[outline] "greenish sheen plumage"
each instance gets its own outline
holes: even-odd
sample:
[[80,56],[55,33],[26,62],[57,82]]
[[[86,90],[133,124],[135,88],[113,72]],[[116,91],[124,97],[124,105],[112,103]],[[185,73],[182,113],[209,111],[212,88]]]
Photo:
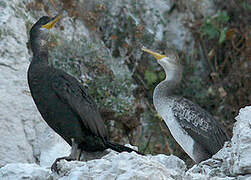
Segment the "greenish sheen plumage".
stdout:
[[28,82],[33,99],[39,111],[43,118],[51,128],[65,140],[68,144],[72,146],[73,151],[70,156],[65,158],[68,160],[77,159],[76,154],[76,150],[91,152],[100,151],[110,148],[119,152],[126,151],[130,152],[134,151],[140,154],[139,152],[124,146],[109,141],[106,129],[102,118],[94,102],[80,83],[74,77],[59,69],[49,66],[48,61],[48,48],[47,44],[48,36],[48,30],[41,27],[43,25],[51,21],[54,18],[45,17],[41,17],[37,23],[35,23],[30,32],[30,40],[33,53],[33,57],[28,70]]

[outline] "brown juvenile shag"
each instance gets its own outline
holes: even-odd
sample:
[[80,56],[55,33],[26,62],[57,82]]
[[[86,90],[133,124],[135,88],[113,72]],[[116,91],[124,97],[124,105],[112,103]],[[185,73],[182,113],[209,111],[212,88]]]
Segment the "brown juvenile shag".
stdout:
[[52,164],[52,170],[56,170],[56,164],[60,159],[73,160],[79,160],[81,151],[94,152],[99,151],[103,151],[108,148],[110,148],[118,152],[126,151],[129,152],[135,151],[139,154],[142,154],[125,146],[109,141],[106,129],[103,121],[95,103],[82,86],[74,77],[59,69],[56,69],[48,65],[48,49],[47,42],[49,35],[48,29],[51,29],[58,20],[62,18],[60,15],[53,18],[45,16],[39,19],[33,26],[30,31],[30,39],[33,57],[28,70],[28,82],[32,97],[37,107],[43,118],[51,128],[65,140],[71,147],[71,154],[66,157],[59,158]]
[[154,56],[157,60],[157,61],[164,69],[166,76],[165,80],[158,84],[154,90],[153,99],[154,104],[155,108],[165,122],[174,138],[187,154],[197,163],[198,163],[209,158],[217,152],[223,147],[225,141],[229,140],[229,137],[224,129],[211,115],[196,104],[189,100],[185,98],[176,96],[173,93],[173,91],[180,82],[182,77],[182,68],[178,61],[178,56],[173,52],[166,56],[149,50],[142,47],[142,50]]

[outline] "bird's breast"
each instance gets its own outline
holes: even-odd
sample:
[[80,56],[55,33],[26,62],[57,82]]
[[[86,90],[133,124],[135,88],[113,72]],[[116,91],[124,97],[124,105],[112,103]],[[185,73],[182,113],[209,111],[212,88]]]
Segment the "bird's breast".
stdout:
[[190,157],[195,161],[194,152],[194,144],[196,143],[193,138],[189,136],[176,119],[173,113],[172,108],[172,107],[174,103],[172,98],[160,98],[162,99],[157,99],[154,101],[154,105],[157,111],[160,115],[168,127],[172,135],[177,142]]

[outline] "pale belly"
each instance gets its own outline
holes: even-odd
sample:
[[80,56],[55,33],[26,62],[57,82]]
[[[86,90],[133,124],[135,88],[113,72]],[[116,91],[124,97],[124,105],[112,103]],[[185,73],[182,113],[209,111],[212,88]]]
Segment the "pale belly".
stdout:
[[167,101],[169,102],[163,103],[157,107],[156,101],[154,104],[158,112],[165,122],[169,129],[172,135],[177,142],[190,157],[195,161],[198,158],[194,157],[194,148],[193,148],[196,142],[194,141],[192,137],[187,134],[187,133],[180,125],[176,120],[171,109],[172,105],[172,101]]

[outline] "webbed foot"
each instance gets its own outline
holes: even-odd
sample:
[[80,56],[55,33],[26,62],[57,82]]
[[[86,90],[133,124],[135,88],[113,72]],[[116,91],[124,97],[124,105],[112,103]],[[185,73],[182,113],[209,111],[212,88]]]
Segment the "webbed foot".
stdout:
[[69,156],[57,158],[54,162],[51,167],[51,171],[54,172],[60,173],[59,172],[59,170],[57,166],[57,162],[63,159],[69,161],[79,160],[80,159],[81,149],[78,149],[78,144],[76,143],[75,142],[73,138],[70,140],[72,140],[72,144],[71,153]]
[[61,157],[56,159],[54,162],[51,167],[51,171],[54,172],[59,173],[59,170],[57,166],[57,162],[60,162],[58,161],[65,159],[63,160],[71,161],[76,160],[76,159],[70,156],[65,156],[67,157]]

